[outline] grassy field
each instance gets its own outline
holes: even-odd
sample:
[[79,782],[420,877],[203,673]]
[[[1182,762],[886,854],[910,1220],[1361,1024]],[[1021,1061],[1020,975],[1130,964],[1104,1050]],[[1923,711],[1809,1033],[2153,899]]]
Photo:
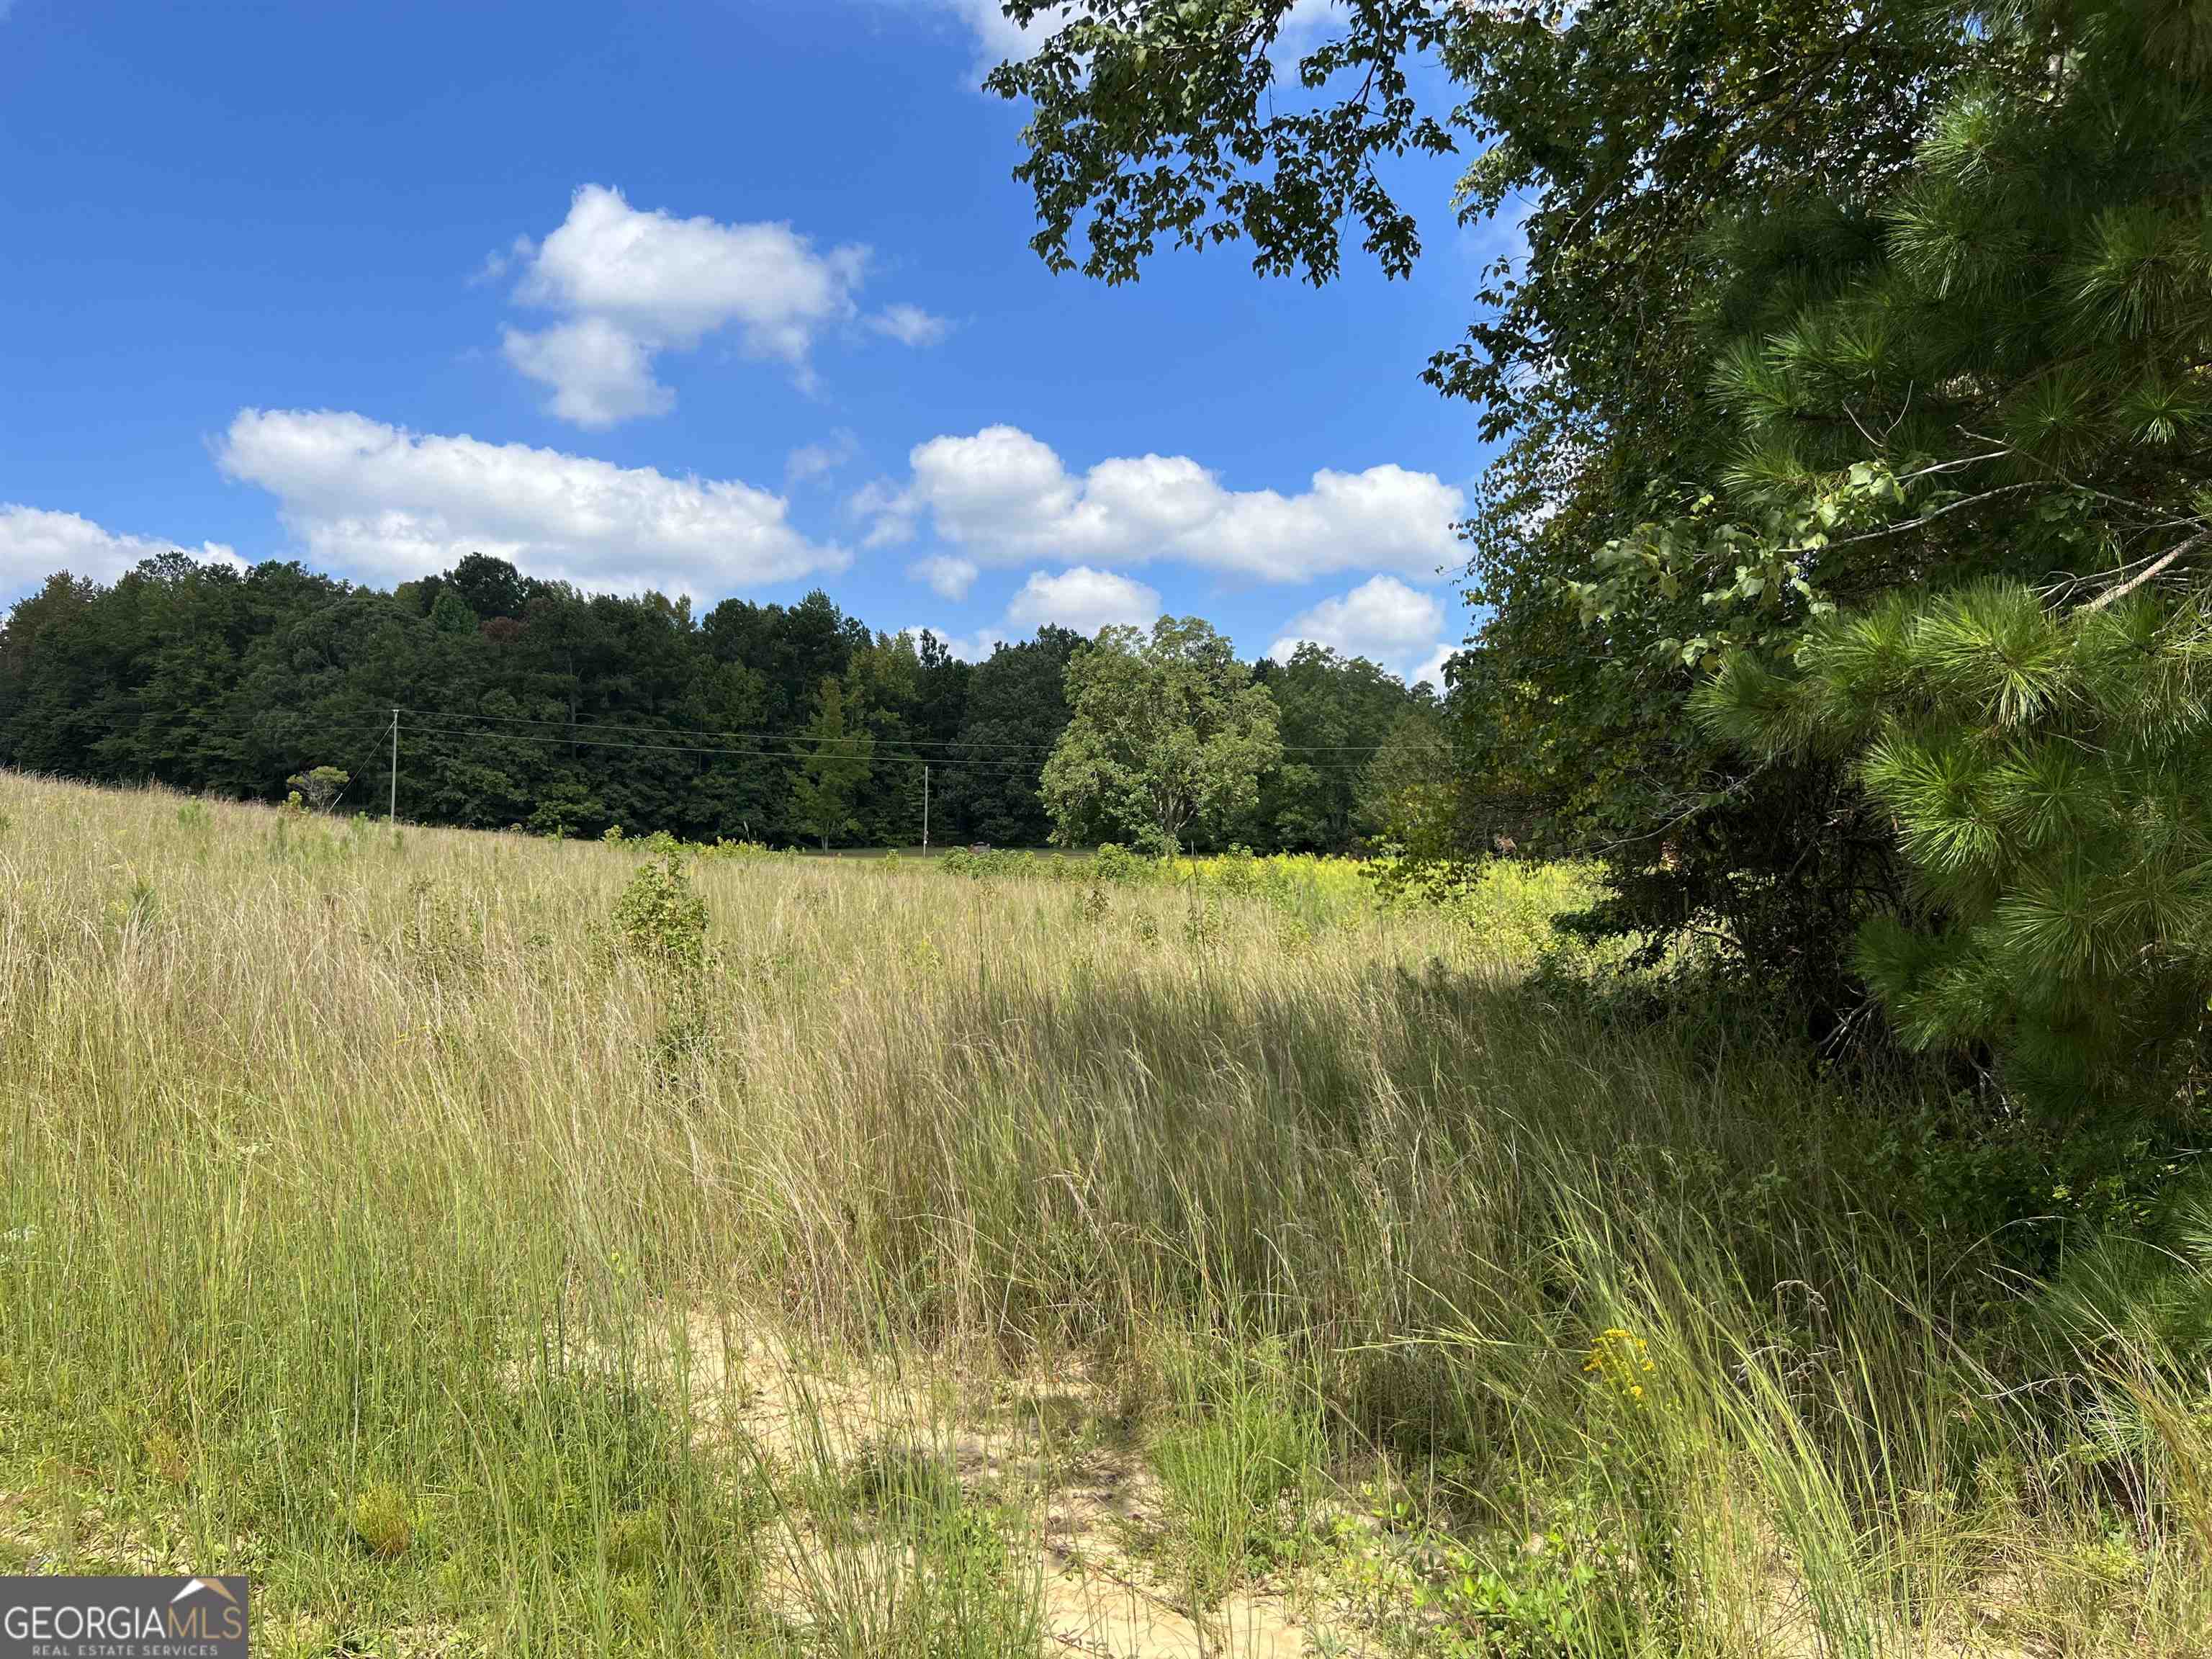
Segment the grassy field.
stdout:
[[2212,1226],[2197,1256],[2069,1243],[2055,1283],[1947,1198],[1943,1103],[1912,1079],[1826,1073],[1739,1007],[1603,996],[1571,970],[1529,975],[1547,916],[1583,884],[1572,871],[1501,872],[1461,912],[1381,909],[1345,867],[1234,860],[1144,880],[1022,865],[720,856],[356,824],[0,776],[0,1571],[249,1571],[261,1654],[1829,1656],[2212,1653],[2212,1388],[2188,1344],[2212,1312]]

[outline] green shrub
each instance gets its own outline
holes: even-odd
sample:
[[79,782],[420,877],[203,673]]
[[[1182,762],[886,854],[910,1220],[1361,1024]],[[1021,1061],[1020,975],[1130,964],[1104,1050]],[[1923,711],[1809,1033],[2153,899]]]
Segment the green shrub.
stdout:
[[691,885],[683,854],[672,844],[637,868],[614,908],[615,940],[620,951],[660,970],[680,976],[697,975],[706,967],[708,915],[706,903]]
[[699,849],[701,857],[743,862],[787,858],[791,855],[755,841],[741,839],[734,842],[719,836],[712,845]]
[[996,880],[1018,875],[1033,873],[1038,860],[1030,853],[1019,849],[955,848],[944,855],[942,866],[947,872],[978,880]]
[[1128,884],[1153,878],[1158,870],[1157,861],[1149,860],[1118,843],[1109,842],[1098,845],[1090,860],[1091,875],[1096,881],[1114,884]]

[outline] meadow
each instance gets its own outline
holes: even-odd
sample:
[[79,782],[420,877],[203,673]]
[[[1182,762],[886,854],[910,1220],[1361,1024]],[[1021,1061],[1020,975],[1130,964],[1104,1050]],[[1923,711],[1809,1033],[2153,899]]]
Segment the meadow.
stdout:
[[[259,1654],[1711,1656],[2190,1655],[2212,1652],[2212,1222],[2166,1170],[2155,1243],[2097,1231],[2149,1204],[2135,1188],[2057,1189],[2040,1142],[1976,1135],[1932,1073],[1820,1061],[1758,1007],[1550,949],[1547,918],[1588,887],[1574,870],[1499,868],[1455,908],[1385,905],[1354,868],[1304,861],[833,860],[402,828],[0,775],[0,1571],[249,1571]],[[1990,1198],[2043,1182],[2051,1214],[2020,1222]]]

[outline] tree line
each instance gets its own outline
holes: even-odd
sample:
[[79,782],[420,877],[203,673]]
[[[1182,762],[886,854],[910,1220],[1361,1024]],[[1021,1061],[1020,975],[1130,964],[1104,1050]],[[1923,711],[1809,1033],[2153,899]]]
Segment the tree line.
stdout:
[[[1040,846],[1054,836],[1284,851],[1350,852],[1382,830],[1391,781],[1443,740],[1439,702],[1366,660],[1305,645],[1286,661],[1238,662],[1204,623],[1178,618],[1164,630],[1207,663],[1208,687],[1264,701],[1270,739],[1228,751],[1198,742],[1183,757],[1206,798],[1168,824],[1137,805],[1108,738],[1084,747],[1095,767],[1085,783],[1071,760],[1057,797],[1048,799],[1044,771],[1072,722],[1071,666],[1094,653],[1160,667],[1151,641],[1115,633],[1095,642],[1054,625],[966,663],[933,635],[873,631],[818,590],[788,605],[726,599],[697,616],[687,599],[586,593],[475,553],[441,574],[381,591],[276,561],[242,572],[172,554],[149,560],[109,585],[57,573],[10,610],[0,634],[0,764],[55,775],[273,800],[319,766],[346,774],[337,810],[383,810],[390,799],[392,710],[399,713],[398,811],[411,821],[578,836],[625,830],[822,847],[912,845],[922,837],[925,786],[932,841]],[[1142,761],[1158,769],[1166,751],[1152,741]]]

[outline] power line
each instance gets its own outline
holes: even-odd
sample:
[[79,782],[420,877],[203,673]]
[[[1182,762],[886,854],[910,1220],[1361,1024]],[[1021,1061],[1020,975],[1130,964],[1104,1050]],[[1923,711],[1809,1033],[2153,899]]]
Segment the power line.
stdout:
[[984,758],[965,759],[909,755],[897,752],[843,750],[819,750],[814,755],[781,750],[705,744],[629,742],[550,733],[515,732],[489,733],[467,728],[416,726],[410,731],[442,736],[477,738],[493,736],[507,740],[631,750],[720,755],[791,761],[824,757],[895,762],[910,764],[963,765],[1018,769],[1028,769],[1031,762]]
[[[721,730],[630,725],[599,720],[572,721],[457,711],[433,711],[408,708],[399,711],[413,717],[444,720],[459,720],[559,728],[562,732],[584,730],[659,738],[678,736],[815,744],[810,753],[825,752],[825,744],[860,742],[859,734],[838,739],[816,738],[801,731]],[[963,739],[900,738],[899,744],[907,749],[983,749],[1008,752],[1048,754],[1054,744],[1042,742],[1007,742],[980,744]],[[1386,744],[1284,744],[1282,753],[1378,753],[1394,745]]]
[[[744,730],[703,730],[688,726],[626,726],[612,721],[546,721],[518,714],[473,714],[466,710],[429,710],[410,707],[404,714],[441,721],[497,721],[507,726],[549,726],[556,730],[543,739],[531,732],[484,732],[484,737],[517,737],[524,741],[556,741],[559,744],[588,744],[589,737],[564,737],[565,732],[621,732],[630,737],[743,737],[763,744],[808,744],[805,753],[790,755],[781,750],[760,750],[775,759],[807,759],[807,754],[828,754],[839,744],[860,744],[872,734],[853,732],[834,739],[807,736],[805,732],[747,732]],[[903,737],[897,741],[904,748],[989,748],[1030,752],[1054,748],[1050,744],[962,744],[957,739],[935,737]]]
[[[1023,772],[1037,769],[1034,759],[1018,760],[908,754],[895,750],[817,750],[811,753],[709,744],[629,742],[568,735],[562,732],[490,732],[463,727],[418,725],[408,728],[416,734],[478,739],[492,736],[504,740],[592,747],[629,751],[715,755],[796,762],[816,758],[844,758],[909,765],[965,767]],[[1356,763],[1302,763],[1318,771],[1347,775],[1364,769]]]

